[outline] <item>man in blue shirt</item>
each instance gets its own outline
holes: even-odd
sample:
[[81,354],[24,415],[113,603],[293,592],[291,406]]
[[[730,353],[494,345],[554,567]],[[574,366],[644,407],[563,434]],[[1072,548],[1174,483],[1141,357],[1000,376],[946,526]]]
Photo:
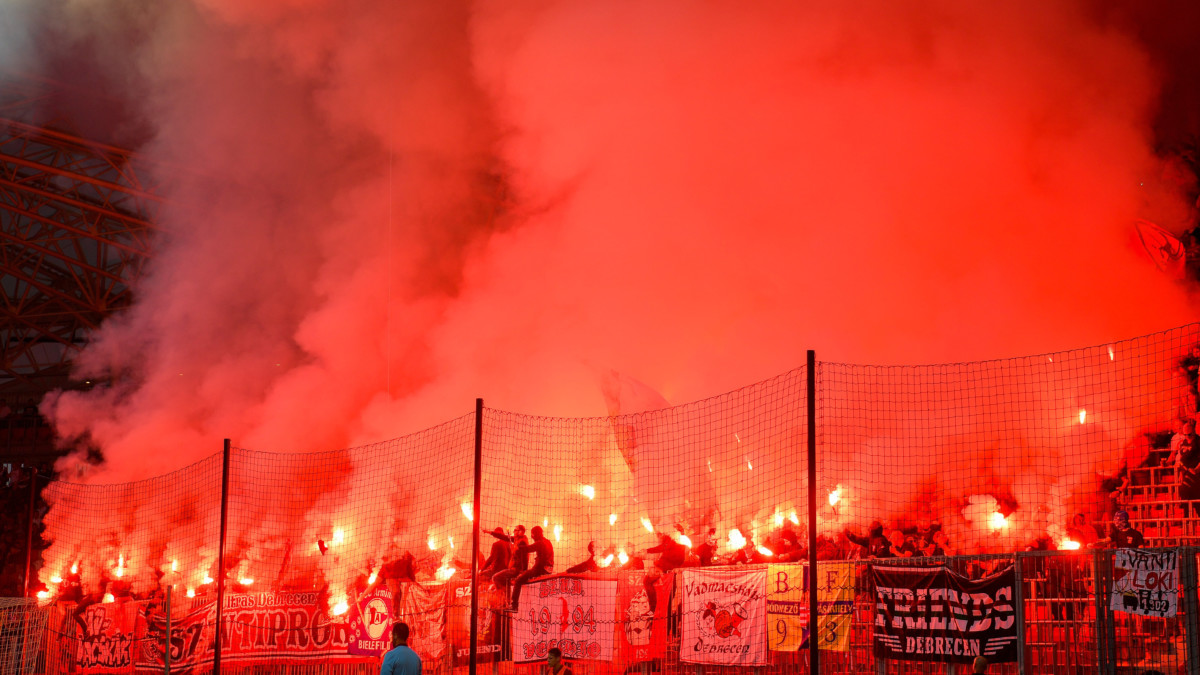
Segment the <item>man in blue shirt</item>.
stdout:
[[393,625],[392,632],[392,637],[394,648],[386,653],[383,660],[380,675],[421,675],[421,661],[417,653],[407,646],[407,641],[409,634],[409,626],[403,622],[398,622]]

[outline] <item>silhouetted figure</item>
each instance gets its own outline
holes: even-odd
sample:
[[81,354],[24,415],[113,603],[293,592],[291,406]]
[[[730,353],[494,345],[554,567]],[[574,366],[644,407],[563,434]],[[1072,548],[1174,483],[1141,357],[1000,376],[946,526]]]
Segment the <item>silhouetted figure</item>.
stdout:
[[531,553],[535,556],[531,567],[517,575],[513,580],[511,610],[516,611],[519,607],[519,599],[523,585],[532,580],[553,573],[554,553],[552,542],[545,538],[541,526],[535,526],[530,531],[532,542],[517,547],[516,552],[518,556],[523,553],[527,556]]
[[658,553],[659,557],[654,564],[654,568],[647,572],[643,581],[646,591],[651,616],[655,613],[657,602],[657,594],[655,590],[655,584],[667,573],[684,566],[687,558],[687,547],[665,534],[660,534],[660,542],[657,546],[647,549],[646,554]]

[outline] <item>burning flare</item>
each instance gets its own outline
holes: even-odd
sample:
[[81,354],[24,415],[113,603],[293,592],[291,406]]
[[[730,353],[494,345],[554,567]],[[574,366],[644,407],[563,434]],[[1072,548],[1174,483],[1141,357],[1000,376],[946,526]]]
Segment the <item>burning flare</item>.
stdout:
[[746,545],[746,541],[740,530],[735,528],[729,531],[728,545],[729,549],[733,551],[740,550]]
[[582,485],[580,488],[580,494],[590,500],[594,500],[595,496],[595,488],[590,485]]
[[641,523],[648,532],[652,533],[655,531],[652,523],[647,517],[641,518]]
[[474,518],[473,513],[473,504],[469,502],[465,502],[460,505],[464,516],[467,520],[473,522]]
[[835,487],[835,489],[829,493],[828,500],[830,506],[834,506],[840,501],[841,497],[841,488],[840,484]]

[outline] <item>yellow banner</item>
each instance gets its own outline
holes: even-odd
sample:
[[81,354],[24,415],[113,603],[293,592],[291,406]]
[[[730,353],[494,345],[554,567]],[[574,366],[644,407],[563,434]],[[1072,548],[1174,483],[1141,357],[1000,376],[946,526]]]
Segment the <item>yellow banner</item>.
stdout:
[[[767,591],[767,616],[770,649],[774,651],[797,651],[807,644],[809,618],[807,564],[773,564],[768,566]],[[849,647],[849,636],[855,596],[855,577],[853,563],[830,561],[818,563],[818,638],[821,650],[846,651]]]

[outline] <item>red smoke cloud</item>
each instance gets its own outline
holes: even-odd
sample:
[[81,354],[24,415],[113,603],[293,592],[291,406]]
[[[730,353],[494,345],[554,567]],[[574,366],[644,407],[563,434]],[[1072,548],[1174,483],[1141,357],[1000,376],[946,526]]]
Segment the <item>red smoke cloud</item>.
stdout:
[[248,448],[320,450],[388,438],[465,413],[478,395],[492,407],[555,415],[607,413],[601,388],[612,370],[636,378],[675,404],[717,393],[793,368],[811,347],[821,360],[872,363],[948,362],[1034,353],[1099,343],[1180,324],[1195,318],[1185,293],[1128,246],[1131,223],[1153,211],[1195,217],[1175,187],[1146,206],[1143,184],[1163,173],[1150,134],[1160,76],[1134,35],[1071,2],[993,6],[856,2],[817,7],[775,1],[744,6],[686,2],[401,3],[360,0],[194,0],[148,10],[66,4],[45,14],[53,33],[94,42],[100,58],[131,81],[154,134],[141,153],[183,171],[169,172],[159,251],[134,308],[104,327],[79,362],[80,374],[113,376],[111,388],[54,395],[45,406],[65,438],[87,436],[107,458],[92,480],[129,480],[160,473],[217,452],[222,436]]
[[[249,446],[304,450],[390,437],[459,414],[479,395],[492,406],[554,414],[592,414],[602,410],[595,372],[610,368],[636,377],[680,403],[792,368],[813,347],[821,359],[864,362],[939,362],[1032,353],[1110,340],[1185,322],[1193,316],[1181,289],[1164,280],[1128,246],[1130,223],[1146,212],[1139,184],[1161,171],[1147,136],[1159,77],[1134,39],[1075,6],[1028,4],[1021,12],[946,4],[922,9],[867,2],[820,9],[780,3],[726,8],[683,3],[519,3],[502,9],[454,4],[206,1],[137,18],[136,81],[149,83],[143,107],[157,134],[143,152],[194,171],[172,179],[160,251],[136,308],[104,329],[81,363],[81,373],[118,375],[112,390],[58,396],[49,407],[63,435],[87,434],[103,449],[116,476],[161,471],[210,453],[223,435]],[[69,8],[63,32],[132,20],[104,8]],[[164,444],[179,455],[131,469],[128,460]]]

